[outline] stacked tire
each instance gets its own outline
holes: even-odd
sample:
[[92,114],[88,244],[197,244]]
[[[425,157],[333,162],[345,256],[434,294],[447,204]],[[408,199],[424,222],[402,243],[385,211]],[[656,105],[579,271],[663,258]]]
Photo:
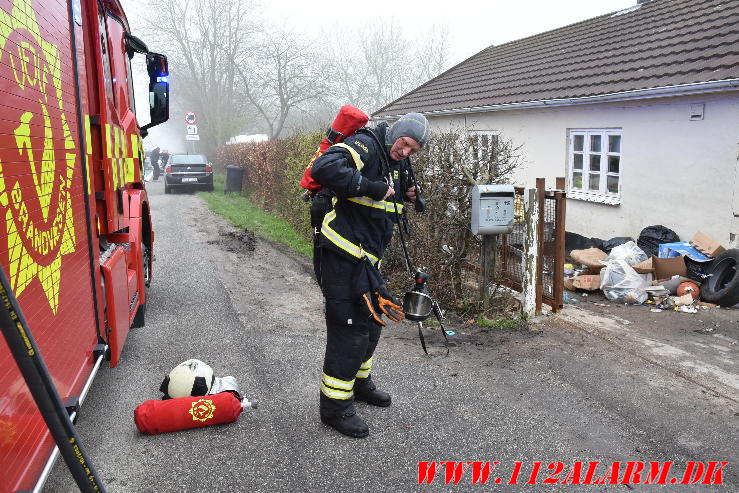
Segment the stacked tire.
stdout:
[[731,249],[725,251],[716,257],[711,263],[709,275],[701,287],[701,298],[705,301],[726,307],[730,307],[739,304],[739,249]]

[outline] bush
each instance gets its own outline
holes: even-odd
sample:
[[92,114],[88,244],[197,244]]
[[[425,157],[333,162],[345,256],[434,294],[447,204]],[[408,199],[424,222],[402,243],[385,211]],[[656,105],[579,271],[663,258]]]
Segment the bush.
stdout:
[[282,197],[283,201],[280,210],[280,214],[307,238],[312,238],[312,230],[310,223],[309,204],[299,198],[306,192],[300,185],[300,181],[306,168],[323,137],[324,132],[316,132],[309,134],[291,138],[284,164],[283,177],[285,188]]
[[[475,272],[480,264],[481,238],[471,233],[471,186],[477,184],[511,183],[513,173],[521,164],[521,147],[500,136],[493,140],[488,153],[478,148],[477,141],[469,137],[460,129],[453,129],[446,132],[433,134],[425,148],[413,157],[413,167],[428,204],[427,212],[417,215],[411,206],[409,217],[412,232],[408,244],[409,254],[417,266],[429,274],[431,294],[441,302],[462,311],[476,311],[479,298],[479,275]],[[409,282],[397,233],[390,252],[386,255],[385,274],[390,275],[393,280],[403,280],[398,287],[408,290]]]

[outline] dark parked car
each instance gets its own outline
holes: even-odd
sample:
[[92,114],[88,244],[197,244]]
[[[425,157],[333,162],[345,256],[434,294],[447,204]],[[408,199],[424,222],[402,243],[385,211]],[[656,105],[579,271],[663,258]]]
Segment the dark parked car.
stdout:
[[168,160],[164,170],[164,181],[165,193],[171,193],[173,187],[196,187],[211,191],[213,190],[213,176],[211,163],[209,163],[204,155],[196,154],[172,154]]

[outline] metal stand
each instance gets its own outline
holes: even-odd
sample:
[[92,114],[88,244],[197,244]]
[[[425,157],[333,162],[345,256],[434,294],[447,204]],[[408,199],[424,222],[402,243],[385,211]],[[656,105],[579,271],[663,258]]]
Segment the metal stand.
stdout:
[[480,296],[483,306],[483,313],[487,313],[490,307],[490,298],[489,285],[495,279],[496,257],[496,252],[498,235],[482,235],[481,269],[482,279],[480,287]]

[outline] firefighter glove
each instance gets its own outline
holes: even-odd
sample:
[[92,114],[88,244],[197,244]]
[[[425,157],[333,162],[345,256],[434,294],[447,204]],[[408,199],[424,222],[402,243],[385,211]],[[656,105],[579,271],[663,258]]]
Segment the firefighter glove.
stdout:
[[369,291],[361,295],[362,306],[366,311],[366,315],[370,318],[374,320],[374,322],[384,327],[386,324],[382,319],[382,315],[375,307],[372,294]]
[[402,307],[398,303],[384,288],[378,291],[375,291],[374,295],[381,310],[391,321],[398,322],[405,319],[405,315]]

